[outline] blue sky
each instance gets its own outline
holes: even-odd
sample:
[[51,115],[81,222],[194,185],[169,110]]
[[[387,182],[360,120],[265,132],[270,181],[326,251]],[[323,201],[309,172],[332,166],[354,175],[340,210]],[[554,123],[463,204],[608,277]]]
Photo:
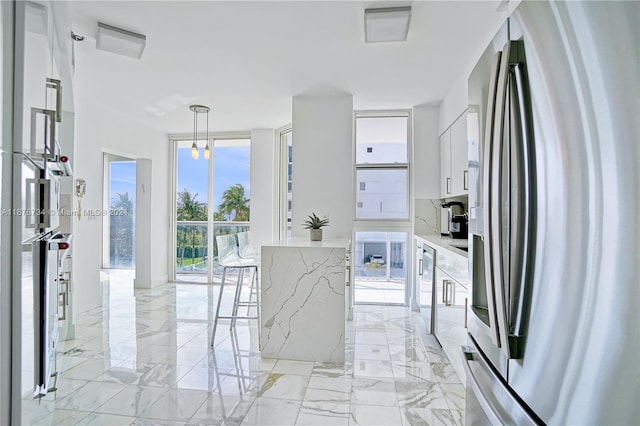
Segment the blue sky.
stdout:
[[[214,147],[214,180],[215,184],[214,193],[214,209],[216,210],[221,201],[223,192],[229,187],[239,183],[245,187],[245,196],[250,199],[250,155],[249,146],[235,146],[231,147]],[[191,148],[179,148],[177,157],[178,163],[178,171],[177,192],[181,191],[186,188],[192,193],[198,193],[197,200],[206,203],[207,199],[208,162],[204,160],[204,148],[200,149],[199,160],[194,160],[191,156]]]
[[[214,177],[215,181],[214,196],[214,210],[220,205],[223,192],[231,186],[239,183],[244,186],[246,198],[250,198],[250,155],[249,146],[236,146],[232,147],[214,147]],[[204,149],[200,148],[200,155],[198,160],[194,160],[191,156],[191,148],[179,148],[177,157],[178,163],[178,172],[177,191],[181,191],[186,188],[192,193],[198,193],[197,200],[206,203],[207,197],[208,162],[204,160]],[[135,199],[136,179],[135,161],[111,162],[111,199],[119,193],[129,192],[130,198]]]
[[111,199],[113,199],[118,193],[123,194],[127,191],[130,199],[135,199],[136,183],[136,165],[134,161],[128,161],[124,162],[113,162],[110,164],[111,168],[110,180],[111,190]]

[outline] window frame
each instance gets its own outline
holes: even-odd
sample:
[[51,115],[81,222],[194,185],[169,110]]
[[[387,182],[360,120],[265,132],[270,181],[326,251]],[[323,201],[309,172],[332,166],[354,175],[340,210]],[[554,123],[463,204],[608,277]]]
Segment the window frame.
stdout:
[[[399,109],[397,110],[370,110],[354,111],[353,140],[353,182],[357,182],[353,187],[353,203],[352,207],[354,223],[367,223],[372,224],[378,222],[387,224],[394,223],[397,225],[410,225],[413,210],[412,205],[412,184],[411,180],[412,172],[412,144],[413,140],[412,135],[412,111],[408,109]],[[361,193],[360,189],[360,183],[357,179],[359,170],[391,170],[394,169],[402,169],[406,170],[407,181],[406,182],[406,207],[407,215],[403,218],[364,218],[358,217],[358,194]],[[357,163],[357,120],[360,118],[375,118],[377,117],[381,118],[394,117],[402,117],[407,118],[407,140],[406,144],[407,156],[407,163]]]
[[[177,157],[179,145],[186,142],[191,143],[194,137],[193,133],[177,133],[168,135],[167,139],[169,143],[169,154],[171,172],[169,174],[169,186],[170,194],[169,198],[170,220],[170,233],[169,238],[170,249],[167,254],[169,268],[168,273],[172,281],[181,282],[191,282],[185,281],[177,280],[176,276],[177,272],[176,267],[175,256],[177,244],[177,219],[176,215],[177,205],[177,197],[178,189],[177,185],[178,159]],[[207,203],[209,207],[214,197],[215,183],[214,174],[215,152],[215,142],[218,140],[248,140],[251,147],[251,131],[236,131],[232,132],[209,132],[208,135],[204,132],[198,132],[196,136],[199,146],[204,142],[208,141],[211,148],[211,155],[209,160],[200,157],[199,161],[208,161],[208,179]],[[207,249],[209,253],[213,253],[213,239],[214,231],[213,226],[208,226],[207,240],[208,244]],[[214,275],[214,269],[210,264],[206,273],[207,283],[213,283]],[[209,225],[213,224],[213,217],[215,208],[208,208],[207,223]]]
[[[277,149],[276,157],[277,185],[277,196],[278,216],[277,220],[278,228],[277,234],[280,240],[286,240],[288,237],[287,233],[288,229],[288,219],[289,203],[293,201],[288,199],[288,193],[292,191],[292,184],[290,187],[288,178],[289,172],[289,164],[288,159],[289,153],[286,135],[291,135],[293,145],[293,132],[292,123],[291,123],[276,129]],[[293,174],[291,181],[293,181]]]

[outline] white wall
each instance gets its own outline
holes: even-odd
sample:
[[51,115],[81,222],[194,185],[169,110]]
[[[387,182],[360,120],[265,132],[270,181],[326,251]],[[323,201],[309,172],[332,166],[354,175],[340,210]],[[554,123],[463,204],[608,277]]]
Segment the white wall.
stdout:
[[468,72],[461,73],[447,93],[446,97],[442,101],[440,110],[439,127],[438,136],[445,132],[448,127],[468,108],[468,84],[467,82],[470,71]]
[[[169,219],[168,194],[170,170],[168,141],[166,134],[151,129],[101,105],[88,97],[78,98],[76,109],[76,128],[74,164],[74,178],[85,178],[87,183],[86,194],[82,199],[82,208],[102,209],[103,177],[103,151],[138,159],[150,159],[152,171],[151,179],[154,184],[151,190],[151,215],[147,218],[153,231],[141,242],[151,257],[151,268],[150,282],[140,283],[149,286],[166,282],[168,277],[167,264]],[[74,223],[73,278],[73,289],[75,293],[76,312],[81,312],[96,306],[100,303],[100,278],[102,238],[102,218],[93,218],[83,217]],[[137,191],[142,192],[141,183],[137,181]],[[76,93],[84,93],[81,86]]]
[[500,5],[493,17],[492,21],[486,23],[487,30],[484,36],[478,40],[477,46],[473,54],[469,56],[465,67],[460,69],[458,77],[449,89],[442,102],[441,107],[439,125],[439,135],[443,133],[468,106],[468,89],[467,82],[468,78],[479,59],[496,34],[501,28],[509,15],[515,10],[522,0],[511,0],[505,5]]
[[352,149],[353,127],[353,95],[342,93],[328,95],[299,95],[293,97],[293,107],[292,190],[293,194],[292,207],[292,236],[309,238],[309,231],[303,228],[302,223],[313,211],[320,217],[329,216],[330,225],[324,228],[324,237],[351,237],[353,214],[353,189],[352,180],[353,172]]
[[439,127],[439,107],[436,105],[421,105],[413,108],[413,137],[414,159],[413,175],[414,189],[414,198],[419,199],[436,198],[440,198],[440,158]]
[[[151,251],[145,242],[150,242],[153,234],[152,223],[149,219],[154,213],[152,207],[152,196],[153,192],[152,171],[152,161],[147,159],[136,159],[136,195],[135,216],[136,242],[135,253],[136,277],[134,282],[136,288],[151,288],[153,275]],[[137,242],[142,240],[143,244]]]
[[277,239],[277,222],[278,208],[275,196],[277,173],[275,166],[276,145],[274,129],[253,129],[251,133],[250,164],[250,179],[251,197],[250,201],[251,213],[250,219],[252,243],[255,251],[259,253],[261,245],[268,243]]

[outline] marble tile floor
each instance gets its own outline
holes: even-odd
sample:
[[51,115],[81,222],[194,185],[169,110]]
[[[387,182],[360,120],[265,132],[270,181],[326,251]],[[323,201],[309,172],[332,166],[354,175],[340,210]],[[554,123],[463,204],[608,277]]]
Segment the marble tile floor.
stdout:
[[[58,389],[38,403],[24,399],[22,424],[47,425],[382,425],[459,425],[464,423],[465,391],[447,357],[433,337],[428,335],[421,315],[402,307],[356,306],[353,321],[347,323],[346,363],[338,364],[262,359],[257,348],[257,326],[255,320],[238,322],[233,330],[221,323],[214,349],[210,345],[212,307],[217,299],[218,286],[172,283],[150,290],[133,290],[133,272],[112,270],[103,273],[101,306],[78,315],[76,339],[59,344],[58,368],[62,371]],[[230,307],[230,293],[223,298],[223,310]]]

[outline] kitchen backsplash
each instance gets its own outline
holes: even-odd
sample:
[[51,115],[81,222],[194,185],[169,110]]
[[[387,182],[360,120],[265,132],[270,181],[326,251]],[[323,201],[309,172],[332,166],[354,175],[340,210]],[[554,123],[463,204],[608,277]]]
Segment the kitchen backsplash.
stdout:
[[441,199],[415,199],[415,233],[420,234],[440,234],[440,217],[442,209],[440,206],[441,204]]

